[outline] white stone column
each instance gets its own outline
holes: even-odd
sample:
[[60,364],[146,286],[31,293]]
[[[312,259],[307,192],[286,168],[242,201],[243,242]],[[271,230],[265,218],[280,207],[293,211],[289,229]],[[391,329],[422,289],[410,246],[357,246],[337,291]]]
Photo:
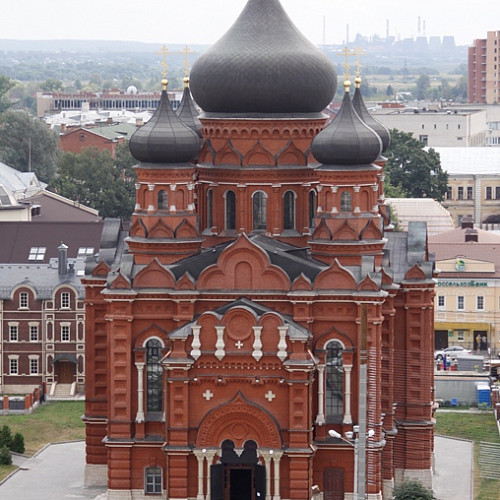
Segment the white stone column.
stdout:
[[280,462],[283,452],[274,450],[273,456],[274,474],[274,493],[273,500],[281,500],[280,493]]
[[215,357],[220,360],[225,356],[225,345],[223,337],[225,326],[215,326],[217,337],[216,346]]
[[344,414],[343,423],[346,424],[352,424],[351,407],[351,377],[352,365],[344,365],[343,367],[345,375],[345,388],[344,392],[345,402]]
[[148,184],[148,198],[149,204],[148,202],[147,210],[148,212],[152,212],[155,211],[154,201],[153,198],[153,194],[152,194],[155,189],[155,185],[153,184]]
[[254,334],[254,338],[253,349],[252,355],[256,361],[259,361],[263,355],[262,350],[261,334],[263,326],[254,326],[252,327]]
[[325,365],[318,365],[317,369],[318,373],[318,413],[316,419],[316,424],[321,426],[325,424],[324,404],[325,402],[324,383],[324,379]]
[[170,212],[172,213],[176,213],[175,196],[175,194],[177,186],[175,184],[171,184],[173,185],[170,185],[171,195],[171,199],[173,202],[170,206]]
[[210,500],[211,498],[211,466],[213,462],[213,459],[216,453],[215,451],[207,451],[206,455],[207,459],[207,489],[206,500]]
[[193,450],[193,452],[196,457],[198,461],[198,491],[196,499],[199,500],[204,500],[205,496],[203,492],[203,481],[204,477],[203,470],[204,463],[206,451],[206,449],[201,450]]
[[271,487],[270,489],[271,484],[270,479],[271,481],[271,459],[273,452],[273,450],[267,451],[262,451],[261,449],[260,453],[263,458],[265,463],[266,473],[266,500],[270,500],[272,499],[271,494]]
[[145,363],[137,362],[135,363],[136,367],[138,376],[138,389],[137,393],[138,401],[138,409],[136,417],[136,422],[140,423],[144,422],[145,418],[144,411],[144,371]]
[[283,361],[288,357],[287,348],[286,335],[288,331],[288,326],[286,325],[284,326],[278,326],[279,335],[278,350],[277,357],[282,361]]
[[201,348],[200,334],[201,326],[197,325],[195,325],[191,327],[193,335],[191,355],[196,361],[201,355],[201,353],[200,346]]

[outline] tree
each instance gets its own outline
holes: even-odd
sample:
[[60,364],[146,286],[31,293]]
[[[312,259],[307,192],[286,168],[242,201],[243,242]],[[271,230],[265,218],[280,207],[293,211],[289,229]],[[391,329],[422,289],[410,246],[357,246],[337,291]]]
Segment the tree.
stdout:
[[422,483],[418,481],[405,481],[394,488],[393,493],[393,500],[436,500],[433,491],[424,487]]
[[392,86],[389,84],[386,89],[386,95],[389,96],[393,96],[394,94],[394,92]]
[[45,92],[54,92],[59,90],[59,91],[63,89],[63,85],[61,81],[53,78],[50,78],[44,81],[40,86],[40,89]]
[[24,436],[20,433],[15,433],[12,439],[12,441],[10,446],[10,450],[13,452],[19,453],[21,454],[25,452],[25,445]]
[[416,85],[416,91],[417,99],[422,101],[425,97],[427,91],[430,86],[430,79],[428,75],[426,74],[421,74],[417,80]]
[[0,113],[1,113],[8,109],[12,104],[7,97],[7,93],[14,87],[15,83],[8,77],[0,74]]
[[388,195],[400,194],[404,197],[416,198],[427,197],[441,201],[444,197],[447,190],[448,175],[442,170],[439,155],[431,148],[426,151],[422,143],[413,138],[412,134],[393,129],[391,133],[391,143],[386,153],[387,161],[385,169],[386,173],[386,183],[388,187]]
[[3,446],[1,447],[0,448],[0,465],[11,465],[12,463],[12,456],[10,451],[7,447]]
[[56,159],[59,152],[57,134],[46,127],[42,121],[35,119],[25,111],[10,110],[0,115],[0,161],[20,171],[29,171],[31,162],[31,169],[41,181],[49,183],[55,172]]
[[0,430],[0,448],[6,447],[9,450],[12,442],[12,436],[10,427],[6,425],[4,425]]
[[49,186],[49,190],[53,191],[67,198],[98,210],[101,217],[121,217],[129,219],[133,211],[135,200],[135,177],[130,178],[127,174],[128,170],[118,167],[108,151],[100,151],[95,148],[86,148],[80,154],[65,152],[58,159],[56,176]]

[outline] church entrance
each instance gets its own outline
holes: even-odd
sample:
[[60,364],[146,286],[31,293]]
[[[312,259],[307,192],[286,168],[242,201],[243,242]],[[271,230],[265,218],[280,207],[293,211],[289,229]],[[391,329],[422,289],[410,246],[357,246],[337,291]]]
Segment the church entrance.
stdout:
[[245,442],[243,452],[239,455],[235,452],[233,440],[225,440],[222,444],[222,451],[220,463],[211,466],[211,500],[264,500],[266,491],[266,468],[258,463],[257,448],[255,441],[251,440]]

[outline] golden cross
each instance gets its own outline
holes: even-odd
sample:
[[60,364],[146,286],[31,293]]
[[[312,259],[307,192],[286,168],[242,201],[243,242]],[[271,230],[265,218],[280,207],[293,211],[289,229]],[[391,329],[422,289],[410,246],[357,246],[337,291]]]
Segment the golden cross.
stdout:
[[344,49],[340,52],[339,53],[340,55],[344,55],[345,61],[343,65],[345,69],[345,81],[349,80],[350,65],[349,64],[349,56],[352,56],[356,54],[355,52],[350,50],[348,47],[344,47]]
[[361,76],[361,68],[362,66],[360,62],[360,56],[365,54],[368,53],[359,47],[358,47],[354,50],[354,54],[356,57],[356,76],[359,77]]
[[184,54],[185,58],[184,64],[185,66],[185,70],[184,68],[185,73],[185,77],[188,77],[189,71],[188,54],[194,54],[194,51],[193,51],[189,48],[187,44],[186,44],[184,49],[181,51],[180,52]]
[[168,50],[166,46],[164,44],[161,49],[161,51],[157,52],[154,53],[157,54],[161,54],[162,56],[163,76],[164,79],[166,79],[167,75],[167,69],[168,67],[166,62],[166,58]]

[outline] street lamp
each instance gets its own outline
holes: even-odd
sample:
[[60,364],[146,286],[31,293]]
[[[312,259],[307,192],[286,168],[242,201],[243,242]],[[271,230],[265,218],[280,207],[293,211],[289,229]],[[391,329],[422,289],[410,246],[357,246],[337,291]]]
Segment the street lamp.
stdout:
[[[365,480],[365,478],[359,478],[359,470],[358,466],[359,460],[359,426],[353,426],[353,431],[348,431],[345,433],[346,439],[341,434],[334,430],[329,430],[328,432],[331,437],[335,438],[340,439],[354,448],[354,481],[353,496],[354,500],[359,500],[358,493],[358,484],[360,479]],[[375,433],[374,429],[368,429],[366,435],[366,439],[373,437]]]

